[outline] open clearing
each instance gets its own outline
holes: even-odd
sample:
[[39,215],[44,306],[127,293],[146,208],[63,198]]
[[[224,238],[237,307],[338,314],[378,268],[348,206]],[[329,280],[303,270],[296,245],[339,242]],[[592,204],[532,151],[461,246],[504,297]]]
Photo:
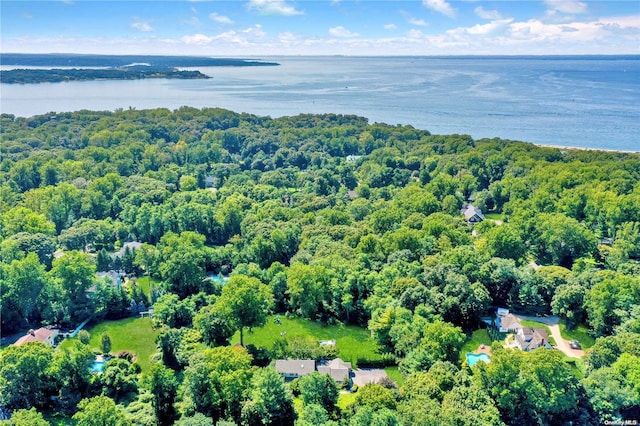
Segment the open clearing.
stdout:
[[[342,324],[326,326],[307,320],[296,318],[287,318],[279,315],[280,325],[273,321],[277,316],[269,316],[265,327],[254,328],[251,333],[245,329],[244,338],[244,345],[252,344],[256,346],[262,346],[271,349],[275,340],[284,337],[290,338],[301,336],[317,340],[336,340],[336,345],[339,351],[339,357],[345,361],[354,363],[358,360],[380,360],[382,356],[378,353],[376,342],[370,337],[370,333],[367,329],[352,325],[342,325]],[[239,331],[233,337],[231,341],[232,345],[240,342]]]
[[[99,349],[100,345],[100,336],[106,332],[110,337],[112,344],[111,354],[115,354],[123,350],[127,350],[132,352],[137,356],[136,361],[141,367],[143,372],[148,370],[151,365],[150,356],[156,352],[156,345],[155,341],[160,331],[152,329],[151,318],[127,318],[122,320],[110,321],[106,321],[87,329],[91,336],[89,346],[93,349]],[[61,346],[70,345],[76,338],[64,340]]]

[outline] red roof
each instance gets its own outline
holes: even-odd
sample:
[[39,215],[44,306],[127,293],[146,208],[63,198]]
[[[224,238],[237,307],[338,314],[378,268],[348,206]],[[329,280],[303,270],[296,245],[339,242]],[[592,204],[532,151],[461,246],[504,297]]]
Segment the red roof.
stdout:
[[19,346],[26,343],[36,341],[44,343],[50,336],[58,331],[58,330],[44,328],[40,328],[40,329],[33,331],[22,337],[16,341],[15,346]]

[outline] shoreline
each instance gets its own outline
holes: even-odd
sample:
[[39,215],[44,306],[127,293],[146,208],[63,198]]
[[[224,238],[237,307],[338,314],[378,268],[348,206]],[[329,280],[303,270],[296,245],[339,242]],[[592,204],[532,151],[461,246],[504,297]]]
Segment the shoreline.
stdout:
[[635,151],[631,150],[622,150],[601,148],[583,147],[579,147],[558,145],[534,143],[531,144],[535,146],[541,148],[550,148],[566,150],[571,150],[594,151],[599,151],[613,153],[636,154],[640,154],[640,149]]

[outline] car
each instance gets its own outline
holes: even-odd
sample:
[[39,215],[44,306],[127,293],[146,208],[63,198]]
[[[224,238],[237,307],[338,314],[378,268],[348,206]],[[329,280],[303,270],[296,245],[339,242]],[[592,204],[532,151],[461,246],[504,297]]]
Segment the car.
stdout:
[[581,347],[580,343],[576,340],[573,340],[569,342],[569,346],[573,349],[581,349]]

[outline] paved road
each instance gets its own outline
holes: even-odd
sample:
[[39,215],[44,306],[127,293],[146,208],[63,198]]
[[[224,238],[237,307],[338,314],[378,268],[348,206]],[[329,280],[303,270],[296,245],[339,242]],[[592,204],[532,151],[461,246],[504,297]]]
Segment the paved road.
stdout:
[[516,315],[519,319],[535,321],[543,323],[548,326],[552,336],[555,340],[557,349],[565,353],[568,357],[577,358],[582,358],[584,355],[584,350],[572,349],[566,340],[562,338],[559,327],[559,318],[556,316],[552,316],[540,317],[520,315]]

